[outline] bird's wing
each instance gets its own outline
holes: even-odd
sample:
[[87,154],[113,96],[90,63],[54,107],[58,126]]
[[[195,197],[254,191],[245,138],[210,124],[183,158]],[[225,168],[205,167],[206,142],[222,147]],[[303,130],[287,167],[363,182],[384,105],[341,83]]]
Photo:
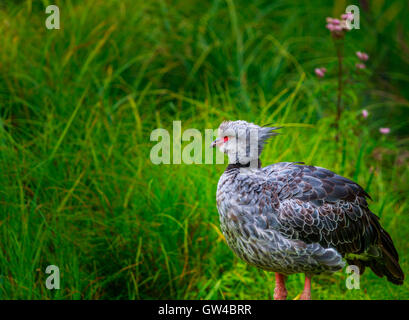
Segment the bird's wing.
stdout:
[[341,254],[348,253],[361,253],[377,240],[378,234],[376,216],[370,212],[365,198],[370,196],[359,185],[324,168],[288,163],[279,163],[274,165],[263,168],[267,181],[268,189],[271,189],[278,223],[275,227],[292,239],[300,239],[307,243],[319,243],[325,247],[335,247]]

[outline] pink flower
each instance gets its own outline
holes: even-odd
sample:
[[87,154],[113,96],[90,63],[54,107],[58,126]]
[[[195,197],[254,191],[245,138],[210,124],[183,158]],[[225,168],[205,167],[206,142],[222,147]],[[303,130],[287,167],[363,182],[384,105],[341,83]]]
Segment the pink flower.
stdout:
[[367,54],[363,52],[357,51],[359,52],[356,52],[357,57],[362,61],[367,61],[369,58],[368,54]]
[[357,63],[356,66],[357,69],[365,69],[366,67],[366,65],[362,63]]
[[385,135],[390,133],[390,128],[381,128],[379,129],[380,133],[381,133]]
[[314,70],[316,75],[320,78],[324,77],[325,75],[326,70],[327,72],[326,68],[315,68],[315,70]]
[[352,21],[354,18],[354,14],[353,14],[349,12],[349,13],[344,14],[340,17],[344,20]]
[[347,25],[346,20],[342,19],[342,20],[329,17],[327,17],[326,19],[327,25],[326,23],[326,28],[331,31],[331,33],[332,37],[337,38],[342,38],[344,35],[344,30],[346,31],[350,30],[349,29]]
[[364,110],[363,108],[362,113],[363,118],[367,118],[369,114],[367,110],[365,108]]

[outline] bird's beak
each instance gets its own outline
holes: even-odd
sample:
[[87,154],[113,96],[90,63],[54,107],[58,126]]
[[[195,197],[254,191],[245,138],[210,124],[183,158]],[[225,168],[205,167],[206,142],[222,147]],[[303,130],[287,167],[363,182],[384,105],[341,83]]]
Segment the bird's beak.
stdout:
[[219,138],[217,138],[217,139],[213,141],[210,145],[211,148],[213,148],[221,144],[222,140]]

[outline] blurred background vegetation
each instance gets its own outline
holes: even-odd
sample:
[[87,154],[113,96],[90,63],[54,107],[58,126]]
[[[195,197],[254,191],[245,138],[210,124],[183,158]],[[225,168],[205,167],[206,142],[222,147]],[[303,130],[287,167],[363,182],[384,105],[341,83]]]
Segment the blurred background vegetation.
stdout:
[[[401,256],[401,265],[406,274],[409,266],[409,203],[408,199],[409,159],[409,85],[409,10],[407,1],[307,1],[283,0],[145,1],[135,0],[47,1],[17,0],[0,2],[0,299],[272,299],[274,284],[272,274],[246,265],[233,256],[220,233],[215,198],[216,184],[226,165],[153,165],[148,157],[151,148],[150,133],[156,128],[172,129],[172,120],[182,120],[182,128],[214,129],[225,119],[242,119],[260,124],[271,123],[284,126],[283,133],[269,144],[262,157],[263,165],[281,161],[300,161],[328,168],[361,184],[372,195],[371,210],[380,216],[382,224],[390,233]],[[362,277],[360,290],[345,289],[346,272],[317,277],[313,284],[313,299],[409,299],[409,285],[395,286],[367,271]],[[326,16],[340,16],[349,4],[359,5],[361,27],[346,34],[344,54],[345,88],[339,142],[335,143],[337,60],[333,42],[325,25]],[[45,269],[50,263],[60,267],[62,289],[49,291],[45,286]],[[61,17],[61,30],[47,30],[45,8],[49,4],[59,5]],[[303,289],[303,275],[293,275],[288,280],[289,298],[294,298]],[[355,70],[356,50],[369,53],[367,68],[359,72]],[[325,78],[318,78],[313,72],[318,67],[328,68]],[[391,128],[390,135],[381,135],[379,127]],[[369,111],[366,120],[361,114],[362,108]]]

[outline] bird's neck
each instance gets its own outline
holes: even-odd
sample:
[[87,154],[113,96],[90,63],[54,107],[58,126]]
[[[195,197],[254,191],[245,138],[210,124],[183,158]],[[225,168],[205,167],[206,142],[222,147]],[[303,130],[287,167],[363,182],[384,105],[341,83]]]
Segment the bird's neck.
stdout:
[[[250,162],[249,162],[245,164],[237,163],[231,163],[227,166],[226,171],[229,171],[235,169],[245,168],[249,168],[250,166]],[[258,161],[258,168],[261,168],[261,162],[259,158]]]

